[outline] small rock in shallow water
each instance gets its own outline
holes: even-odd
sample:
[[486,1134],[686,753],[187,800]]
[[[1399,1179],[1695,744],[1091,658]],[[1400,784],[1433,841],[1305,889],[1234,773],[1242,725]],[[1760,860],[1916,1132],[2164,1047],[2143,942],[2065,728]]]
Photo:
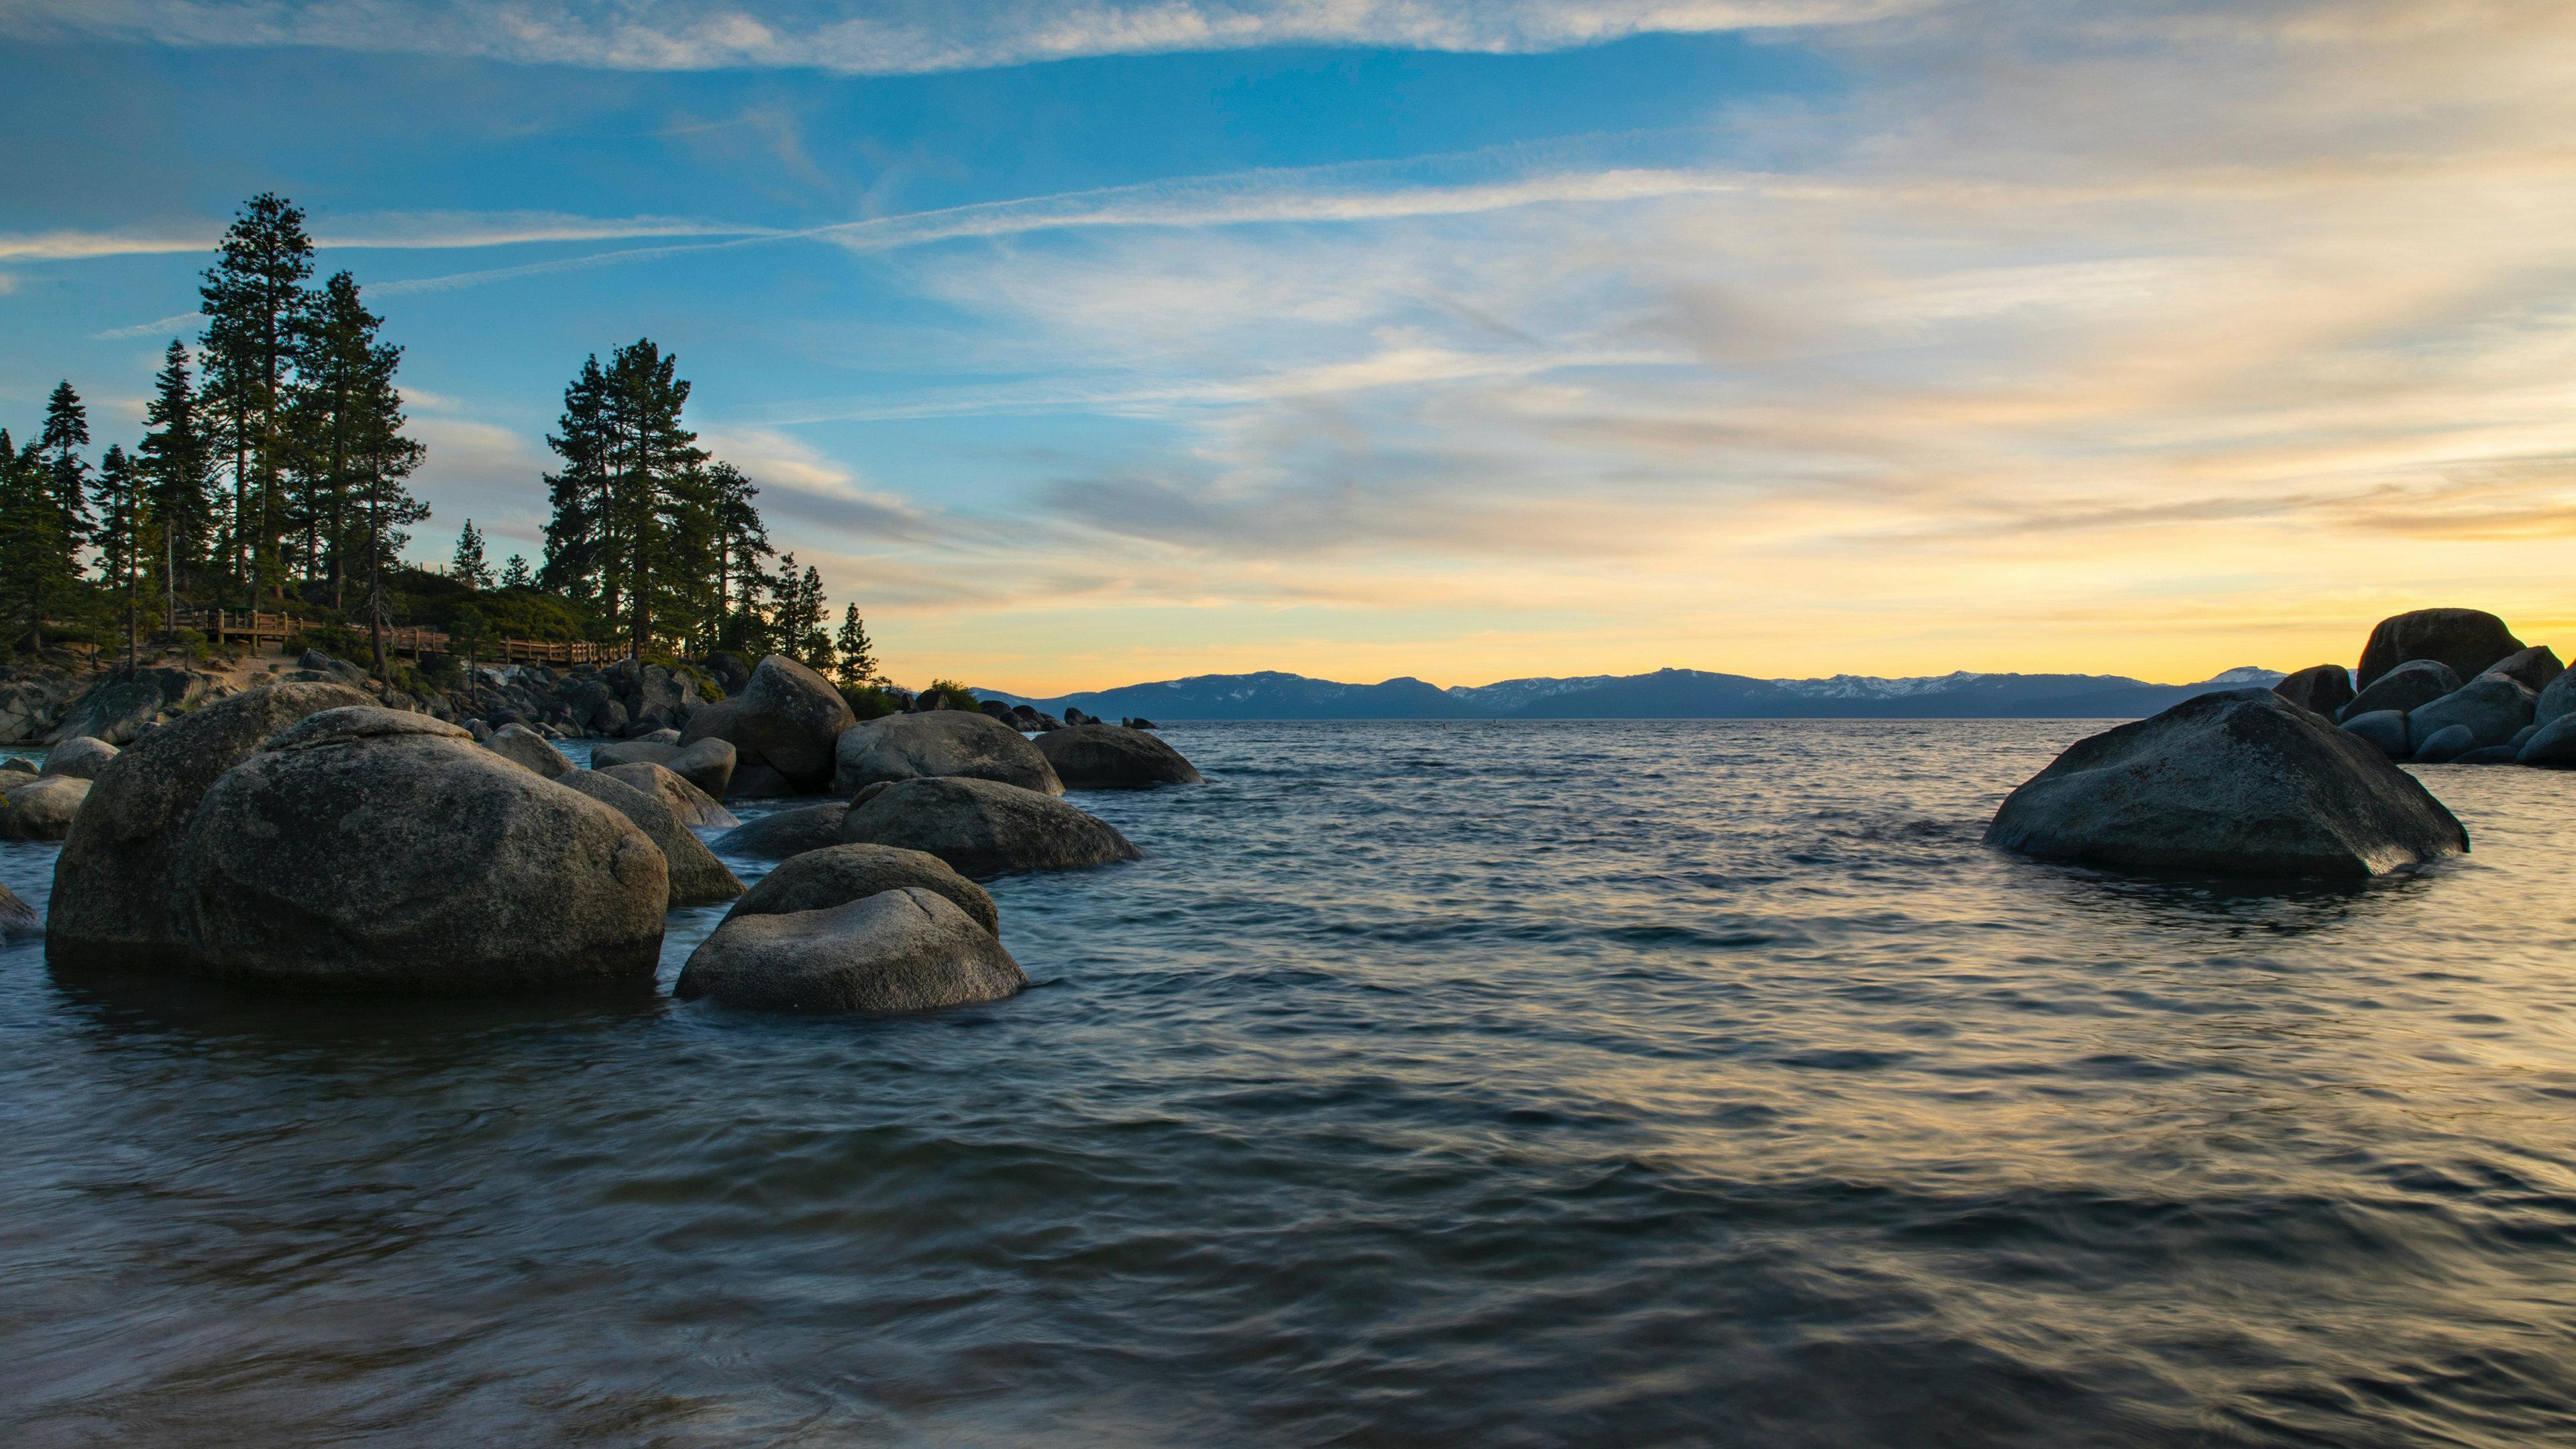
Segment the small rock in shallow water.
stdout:
[[637,762],[607,767],[599,772],[661,799],[686,826],[730,829],[744,822],[678,774],[657,764]]
[[574,769],[573,762],[538,732],[519,724],[509,724],[496,731],[483,747],[495,754],[527,769],[543,778],[552,780]]
[[2517,762],[2524,765],[2555,769],[2576,768],[2576,713],[2569,713],[2540,726],[2517,752]]
[[2405,758],[2409,753],[2407,722],[2404,713],[2391,709],[2371,712],[2347,719],[2340,728],[2370,743],[2391,759]]
[[12,786],[0,795],[0,840],[55,841],[68,837],[94,783],[86,778],[67,776],[47,776],[30,783]]
[[673,991],[680,1000],[706,999],[741,1009],[799,1013],[904,1012],[999,1000],[1026,988],[1027,976],[998,940],[947,898],[928,889],[906,886],[826,909],[773,915],[738,915],[727,920],[690,956]]
[[2446,763],[2480,746],[2474,733],[2467,725],[2453,724],[2437,729],[2424,739],[2413,756],[2414,762],[2428,764]]
[[898,888],[917,887],[945,896],[989,932],[999,935],[998,909],[989,894],[938,859],[923,852],[868,844],[836,844],[795,855],[780,865],[736,902],[727,916],[783,914],[829,908]]
[[946,710],[925,713],[892,715],[851,727],[837,740],[833,792],[847,796],[870,784],[921,778],[965,777],[993,780],[1049,795],[1061,794],[1064,787],[1045,756],[1011,725],[986,713]]
[[42,934],[42,924],[34,910],[4,885],[0,885],[0,939]]
[[723,853],[782,859],[839,842],[848,807],[838,801],[758,816],[718,838],[714,846]]
[[44,776],[67,777],[95,780],[102,769],[120,753],[118,747],[96,738],[83,736],[65,741],[51,748],[41,772]]

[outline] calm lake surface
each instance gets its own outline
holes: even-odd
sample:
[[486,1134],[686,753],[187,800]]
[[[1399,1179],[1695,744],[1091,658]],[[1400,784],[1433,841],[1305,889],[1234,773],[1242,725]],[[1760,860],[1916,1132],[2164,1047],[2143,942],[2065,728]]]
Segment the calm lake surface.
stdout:
[[[1543,722],[1174,726],[1209,788],[1075,797],[1149,852],[1137,865],[996,883],[1006,941],[1041,987],[1007,1003],[898,1020],[772,1020],[659,998],[566,1005],[287,1004],[54,978],[33,942],[0,951],[0,1412],[14,1444],[2514,1445],[2576,1441],[2576,775],[2440,766],[2422,775],[2472,830],[2470,860],[2364,889],[2242,893],[2024,863],[1977,843],[2001,795],[2099,722]],[[0,880],[42,907],[55,848],[0,844]],[[663,983],[718,918],[714,908],[674,915]]]

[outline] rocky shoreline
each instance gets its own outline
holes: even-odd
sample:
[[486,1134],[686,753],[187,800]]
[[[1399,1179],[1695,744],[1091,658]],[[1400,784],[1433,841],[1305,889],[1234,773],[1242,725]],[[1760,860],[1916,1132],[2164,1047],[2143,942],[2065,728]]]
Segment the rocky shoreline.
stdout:
[[[182,974],[297,992],[493,993],[650,984],[670,909],[732,900],[732,913],[687,961],[676,994],[745,1010],[899,1012],[996,999],[1027,984],[999,937],[999,913],[974,878],[1133,861],[1142,853],[1113,827],[1064,800],[1048,739],[1089,789],[1200,783],[1188,761],[1152,735],[1096,724],[1057,727],[1032,743],[1013,721],[962,710],[918,710],[861,723],[830,683],[785,657],[763,659],[728,693],[714,675],[653,665],[523,673],[425,701],[370,686],[346,663],[310,655],[276,677],[140,722],[125,748],[87,737],[58,743],[41,773],[0,775],[0,834],[62,839],[45,950],[57,970]],[[697,832],[720,830],[725,851],[789,860],[751,893]],[[724,800],[828,792],[825,802],[740,823]],[[581,768],[554,746],[567,727],[622,735]],[[0,899],[0,931],[35,930],[31,911]]]

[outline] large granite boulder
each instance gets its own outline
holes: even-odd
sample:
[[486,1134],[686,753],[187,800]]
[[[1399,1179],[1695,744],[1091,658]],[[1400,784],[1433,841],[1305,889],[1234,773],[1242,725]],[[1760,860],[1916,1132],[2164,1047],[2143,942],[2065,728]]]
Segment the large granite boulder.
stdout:
[[1139,858],[1141,853],[1111,825],[1059,799],[1003,783],[972,778],[949,777],[900,781],[885,785],[850,809],[840,831],[842,841],[895,846],[934,854],[965,876],[979,879],[1019,872],[1081,868]]
[[48,960],[72,966],[149,966],[174,964],[183,941],[177,916],[174,858],[201,799],[217,778],[255,752],[263,741],[295,722],[322,710],[373,703],[363,693],[338,684],[286,683],[252,688],[178,717],[127,746],[101,773],[57,861],[47,940]]
[[714,847],[723,853],[775,859],[782,859],[840,842],[842,822],[850,807],[839,801],[780,811],[754,818],[718,838]]
[[2412,611],[2383,620],[2375,627],[2367,643],[2356,676],[2356,686],[2365,691],[2385,674],[2408,661],[2433,660],[2443,663],[2461,680],[2473,678],[2525,648],[2496,615],[2472,609],[2443,608]]
[[2341,715],[2346,720],[2383,710],[2393,710],[2404,714],[2460,689],[2463,677],[2439,661],[2421,660],[2401,664],[2358,692]]
[[870,784],[921,778],[967,777],[992,780],[1053,796],[1064,790],[1048,760],[1013,727],[984,713],[945,710],[931,713],[892,715],[852,726],[837,741],[833,793],[849,796]]
[[52,746],[40,773],[47,776],[65,776],[95,781],[100,771],[119,753],[117,746],[94,737],[80,736]]
[[33,908],[4,885],[0,885],[0,940],[42,934],[43,924]]
[[482,747],[546,779],[556,779],[578,767],[541,734],[523,725],[512,723],[495,730]]
[[2274,692],[2296,704],[2332,719],[2355,698],[2350,673],[2346,666],[2326,664],[2295,671],[2273,686]]
[[72,776],[47,776],[25,784],[12,785],[0,794],[0,839],[30,841],[65,840],[94,785],[90,779]]
[[2484,672],[2511,677],[2536,692],[2546,688],[2566,672],[2564,665],[2547,645],[2539,645],[2528,648],[2498,661]]
[[782,914],[825,909],[895,889],[916,886],[949,899],[988,932],[999,935],[998,909],[989,894],[935,857],[919,851],[864,844],[837,844],[802,853],[785,861],[735,902],[728,916]]
[[1987,843],[2040,858],[2118,867],[2255,876],[2369,877],[2466,851],[2469,839],[2457,820],[2416,781],[2369,743],[2262,688],[2199,695],[2152,717],[2080,741],[2006,799],[1985,836]]
[[930,890],[906,886],[819,911],[732,916],[690,955],[673,992],[681,1000],[707,999],[741,1009],[805,1013],[913,1011],[998,1000],[1024,989],[1028,978],[997,939],[947,898]]
[[59,742],[88,736],[116,746],[132,742],[165,713],[194,706],[209,696],[213,680],[209,675],[181,668],[147,667],[112,671],[71,704],[48,736]]
[[2522,765],[2558,769],[2576,768],[2576,712],[2570,712],[2543,724],[2523,743],[2516,756],[2516,762]]
[[2411,752],[2406,714],[2391,708],[2348,717],[2340,728],[2366,741],[2389,759],[2405,759]]
[[2409,738],[2419,752],[2434,735],[2452,726],[2465,726],[2472,740],[2463,750],[2503,744],[2519,730],[2534,721],[2535,693],[2517,680],[2497,673],[2479,676],[2453,692],[2408,712]]
[[643,830],[664,855],[668,878],[668,906],[675,907],[731,900],[743,894],[744,886],[656,793],[650,793],[596,770],[575,769],[555,781],[619,812]]
[[195,962],[212,974],[304,989],[431,993],[536,990],[652,979],[670,884],[662,850],[624,814],[474,744],[465,731],[425,716],[359,706],[327,711],[289,727],[214,782],[197,811],[178,859],[181,913]]
[[1155,736],[1133,729],[1096,723],[1065,728],[1040,735],[1033,743],[1067,787],[1077,789],[1141,789],[1167,784],[1202,784],[1205,780],[1177,750]]
[[736,746],[738,765],[762,764],[766,761],[749,750],[734,731],[742,706],[737,698],[700,705],[680,731],[678,743],[685,746],[707,739],[722,739]]
[[812,670],[782,655],[770,655],[755,668],[730,717],[727,737],[741,749],[752,752],[804,792],[820,792],[831,779],[835,765],[835,741],[854,721],[854,715],[835,687]]
[[607,767],[601,773],[658,798],[687,826],[730,829],[741,824],[741,820],[687,780],[663,766],[645,761]]

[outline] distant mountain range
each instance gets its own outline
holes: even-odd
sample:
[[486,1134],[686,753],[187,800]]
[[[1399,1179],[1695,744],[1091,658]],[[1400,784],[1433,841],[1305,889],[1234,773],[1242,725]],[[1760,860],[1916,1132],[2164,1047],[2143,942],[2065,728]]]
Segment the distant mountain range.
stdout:
[[2108,675],[1955,673],[1939,676],[1896,679],[1843,675],[1825,679],[1769,680],[1692,670],[1666,669],[1643,675],[1516,679],[1478,687],[1438,687],[1408,676],[1370,685],[1339,683],[1279,672],[1200,676],[1043,698],[978,688],[976,695],[1059,714],[1068,706],[1111,719],[1141,715],[1156,720],[1475,719],[1508,718],[2141,718],[2201,692],[2277,683],[2282,672],[2245,666],[2192,685],[2164,685]]

